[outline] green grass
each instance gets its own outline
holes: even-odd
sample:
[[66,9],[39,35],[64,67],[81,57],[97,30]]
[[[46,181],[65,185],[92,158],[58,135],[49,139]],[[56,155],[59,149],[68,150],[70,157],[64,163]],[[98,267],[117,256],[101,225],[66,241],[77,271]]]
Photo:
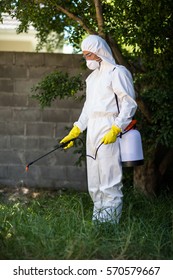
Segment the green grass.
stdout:
[[2,197],[0,199],[0,259],[13,260],[17,259],[32,260],[36,259],[45,260],[56,259],[60,260],[77,259],[140,259],[173,259],[173,197],[161,196],[155,200],[150,200],[137,193],[131,188],[124,189],[124,203],[122,217],[119,225],[115,226],[107,224],[98,226],[93,226],[91,222],[92,210],[92,203],[88,194],[84,193],[59,194],[55,193],[51,195],[47,193],[41,195],[36,198],[24,199],[16,198],[13,202]]

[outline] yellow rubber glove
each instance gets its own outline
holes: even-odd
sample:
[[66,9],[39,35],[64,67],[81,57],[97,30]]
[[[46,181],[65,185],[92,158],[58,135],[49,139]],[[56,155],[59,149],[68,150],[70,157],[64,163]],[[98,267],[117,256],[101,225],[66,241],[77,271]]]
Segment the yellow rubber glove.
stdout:
[[114,125],[112,125],[112,127],[108,133],[106,134],[105,135],[102,139],[102,142],[105,144],[110,144],[115,142],[117,138],[117,136],[121,131],[122,130],[118,127]]
[[74,144],[74,141],[69,141],[71,140],[78,137],[81,132],[79,128],[76,126],[74,126],[66,137],[63,138],[60,142],[60,144],[64,143],[69,142],[64,148],[65,149],[71,148]]

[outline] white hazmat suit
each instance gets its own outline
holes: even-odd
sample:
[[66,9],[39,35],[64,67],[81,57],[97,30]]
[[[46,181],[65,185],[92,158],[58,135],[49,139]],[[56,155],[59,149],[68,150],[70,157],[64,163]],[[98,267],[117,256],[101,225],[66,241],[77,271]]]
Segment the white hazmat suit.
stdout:
[[[100,144],[103,137],[111,128],[114,125],[124,130],[131,121],[137,106],[135,100],[135,96],[132,77],[129,71],[125,67],[116,64],[112,54],[111,50],[105,40],[96,35],[89,35],[82,43],[82,51],[88,51],[94,53],[102,60],[99,67],[90,74],[86,80],[86,100],[82,111],[78,121],[74,123],[80,130],[82,133],[87,127],[87,138],[86,142],[87,156],[87,167],[88,189],[89,192],[94,204],[93,215],[93,221],[97,220],[101,222],[105,222],[108,221],[118,223],[121,215],[122,207],[122,199],[123,195],[122,190],[122,170],[119,146],[119,137],[113,144],[102,144],[98,150],[96,158],[95,157],[97,148]],[[119,114],[114,93],[117,95],[120,112]]]

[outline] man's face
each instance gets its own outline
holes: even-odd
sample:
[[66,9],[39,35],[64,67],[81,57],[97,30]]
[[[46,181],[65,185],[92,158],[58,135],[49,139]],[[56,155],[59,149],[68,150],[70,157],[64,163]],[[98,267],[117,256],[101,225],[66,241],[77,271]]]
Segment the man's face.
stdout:
[[92,60],[101,61],[101,58],[99,57],[95,54],[91,52],[87,51],[83,51],[83,57],[87,60]]

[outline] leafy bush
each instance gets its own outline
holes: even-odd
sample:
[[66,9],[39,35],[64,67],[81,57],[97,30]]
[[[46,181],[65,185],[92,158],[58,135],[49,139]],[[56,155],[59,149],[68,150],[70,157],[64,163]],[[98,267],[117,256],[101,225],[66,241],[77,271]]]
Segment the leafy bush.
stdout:
[[38,100],[41,106],[43,107],[47,106],[51,106],[51,102],[55,100],[56,98],[63,99],[71,97],[74,97],[77,92],[83,90],[84,85],[82,80],[81,75],[78,75],[70,77],[68,73],[64,73],[59,71],[54,71],[41,80],[38,84],[31,89],[33,93],[32,97]]

